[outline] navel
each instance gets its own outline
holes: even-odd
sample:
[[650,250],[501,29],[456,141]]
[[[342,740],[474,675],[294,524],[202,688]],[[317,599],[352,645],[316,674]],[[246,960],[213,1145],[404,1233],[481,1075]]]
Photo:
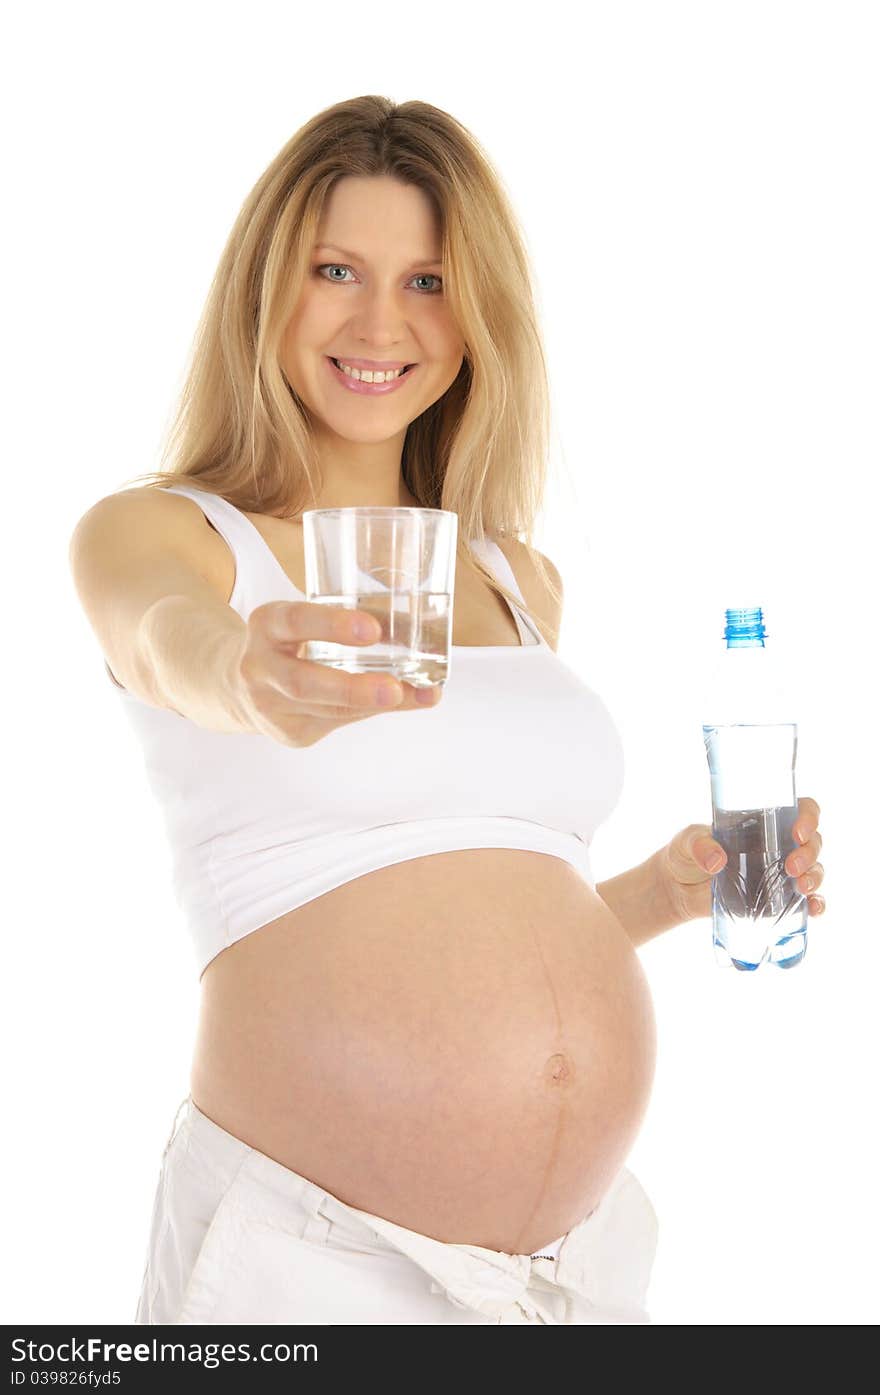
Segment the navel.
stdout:
[[561,1052],[551,1055],[545,1065],[543,1075],[547,1083],[552,1086],[563,1086],[571,1083],[574,1072],[574,1064],[570,1057]]

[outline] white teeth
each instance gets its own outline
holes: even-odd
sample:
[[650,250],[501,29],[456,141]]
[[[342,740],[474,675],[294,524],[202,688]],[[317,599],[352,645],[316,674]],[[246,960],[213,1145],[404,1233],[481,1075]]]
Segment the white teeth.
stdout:
[[397,378],[405,371],[403,368],[385,373],[380,371],[374,372],[366,370],[362,371],[348,366],[338,360],[334,360],[338,368],[347,375],[361,381],[379,383]]

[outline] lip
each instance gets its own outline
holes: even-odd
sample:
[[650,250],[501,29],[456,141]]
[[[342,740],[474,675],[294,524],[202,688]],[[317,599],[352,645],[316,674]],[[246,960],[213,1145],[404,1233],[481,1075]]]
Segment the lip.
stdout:
[[351,392],[363,395],[384,395],[400,389],[418,370],[418,364],[414,365],[410,370],[399,377],[390,381],[377,384],[358,381],[348,376],[338,369],[330,356],[324,357],[335,380]]

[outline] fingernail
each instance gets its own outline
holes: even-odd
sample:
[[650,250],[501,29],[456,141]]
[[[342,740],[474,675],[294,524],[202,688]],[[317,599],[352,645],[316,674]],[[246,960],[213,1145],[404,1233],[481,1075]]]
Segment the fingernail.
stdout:
[[434,701],[434,693],[433,688],[421,688],[416,691],[415,699],[418,704],[428,706],[432,705]]
[[361,639],[371,639],[375,641],[379,636],[379,626],[375,619],[371,617],[357,617],[352,624],[352,629],[356,638]]
[[807,834],[804,829],[799,827],[796,831],[796,838],[799,843],[804,844],[807,840]]
[[723,856],[718,853],[712,853],[706,863],[707,870],[714,872],[718,871],[722,866],[724,862]]

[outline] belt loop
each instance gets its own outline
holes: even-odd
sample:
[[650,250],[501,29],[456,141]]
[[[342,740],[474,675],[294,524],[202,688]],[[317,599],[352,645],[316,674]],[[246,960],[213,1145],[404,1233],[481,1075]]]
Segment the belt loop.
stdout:
[[170,1135],[163,1151],[162,1159],[163,1163],[177,1131],[179,1118],[181,1111],[188,1102],[190,1097],[188,1092],[179,1105],[176,1112]]
[[325,1245],[330,1231],[331,1221],[325,1216],[316,1212],[307,1217],[301,1233],[301,1238],[320,1245]]
[[319,1245],[325,1245],[332,1226],[330,1218],[324,1214],[323,1208],[327,1195],[320,1186],[309,1179],[301,1178],[301,1188],[298,1199],[298,1204],[306,1214],[299,1234],[301,1238]]

